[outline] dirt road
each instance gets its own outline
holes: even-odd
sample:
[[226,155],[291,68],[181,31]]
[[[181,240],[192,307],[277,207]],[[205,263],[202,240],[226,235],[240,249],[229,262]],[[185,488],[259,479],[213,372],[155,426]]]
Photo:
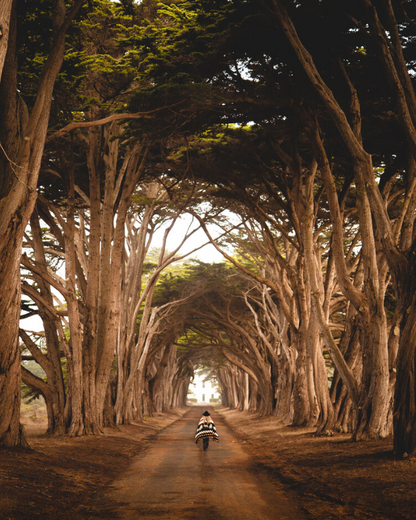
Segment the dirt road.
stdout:
[[101,519],[118,518],[128,520],[149,519],[218,520],[301,520],[302,517],[293,503],[289,503],[281,491],[263,475],[255,470],[249,455],[218,414],[211,410],[220,438],[220,443],[210,442],[209,451],[203,452],[201,443],[195,445],[193,441],[197,423],[205,408],[193,407],[186,415],[158,435],[154,442],[146,451],[135,458],[128,472],[120,479],[114,482],[97,515]]

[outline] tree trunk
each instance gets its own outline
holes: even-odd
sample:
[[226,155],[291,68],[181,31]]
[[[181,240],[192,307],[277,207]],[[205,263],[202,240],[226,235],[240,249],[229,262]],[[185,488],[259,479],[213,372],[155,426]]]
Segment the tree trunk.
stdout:
[[18,345],[18,327],[20,311],[20,249],[14,245],[10,248],[4,246],[4,236],[0,243],[1,256],[0,283],[1,290],[0,303],[0,391],[1,398],[0,407],[0,447],[28,446],[19,420],[20,416],[21,386],[20,352]]
[[[113,190],[116,174],[118,155],[118,139],[109,143],[110,154],[106,159],[106,188],[103,213],[104,215],[102,231],[103,242],[102,271],[99,300],[100,298],[98,329],[100,334],[98,344],[96,378],[96,399],[98,416],[101,417],[104,405],[105,395],[110,377],[110,369],[116,352],[119,333],[121,296],[122,264],[125,241],[125,226],[127,213],[130,203],[132,194],[146,165],[147,151],[142,145],[137,144],[125,158],[126,164],[125,178],[120,193]],[[118,196],[120,199],[117,212],[116,226],[113,232],[113,224],[114,220],[113,209]]]
[[388,344],[387,322],[384,305],[385,289],[383,270],[377,262],[377,250],[375,241],[372,217],[365,187],[360,171],[356,171],[357,193],[357,201],[359,209],[361,235],[363,246],[363,258],[365,278],[365,288],[369,309],[369,321],[363,319],[362,324],[363,369],[358,414],[357,428],[353,435],[354,439],[369,437],[374,438],[387,436],[387,420],[389,408],[389,367]]
[[3,0],[0,5],[0,83],[1,81],[2,73],[7,52],[9,38],[10,24],[10,19],[11,17],[13,0]]
[[402,320],[399,349],[397,359],[396,387],[395,388],[393,421],[394,431],[394,451],[397,457],[402,458],[412,454],[416,451],[416,332],[416,274],[412,268],[411,276],[403,276],[400,286],[402,290],[398,296],[398,307],[406,313],[406,318]]
[[[0,112],[1,117],[6,113],[4,102],[14,110],[3,123],[0,135],[1,141],[9,144],[14,140],[9,137],[17,134],[19,127],[23,130],[24,140],[17,139],[12,146],[2,150],[0,165],[0,179],[9,179],[8,186],[1,192],[0,209],[0,257],[2,261],[0,268],[0,311],[0,393],[2,397],[0,404],[0,445],[17,446],[23,443],[19,421],[20,387],[20,363],[18,347],[18,325],[20,310],[20,283],[19,270],[23,233],[35,204],[36,196],[36,188],[46,135],[55,80],[63,62],[65,42],[65,34],[70,22],[82,4],[82,0],[76,0],[68,17],[64,20],[65,6],[63,0],[58,0],[61,9],[56,12],[53,21],[55,32],[55,37],[48,59],[42,72],[38,93],[31,115],[26,126],[18,111],[16,102],[17,54],[15,45],[9,42],[15,42],[15,27],[10,29],[8,49],[1,79],[0,94],[1,103]],[[4,153],[8,154],[5,161]],[[14,162],[16,167],[10,161]]]
[[307,367],[308,359],[305,340],[307,338],[301,338],[299,332],[296,344],[297,355],[296,362],[296,378],[295,380],[293,397],[294,397],[292,426],[304,426],[309,425],[310,417],[310,408],[307,373]]
[[169,362],[171,362],[171,351],[170,346],[166,346],[163,351],[160,361],[157,365],[156,374],[149,383],[150,392],[151,396],[151,400],[153,404],[154,410],[159,413],[165,411],[165,397],[166,387],[168,383],[166,376],[167,375],[168,367]]
[[76,285],[76,264],[75,241],[74,183],[73,172],[69,172],[68,219],[64,234],[65,240],[65,265],[66,295],[70,333],[70,357],[68,360],[68,370],[71,389],[71,423],[68,432],[70,436],[78,436],[84,434],[86,426],[88,431],[89,425],[85,425],[85,416],[88,416],[91,410],[85,409],[85,403],[83,403],[83,390],[82,339],[81,321],[80,316]]
[[[335,422],[335,430],[345,433],[353,433],[356,425],[357,413],[357,404],[352,401],[345,384],[340,376],[338,371],[335,368],[330,392],[332,404],[334,404]],[[362,372],[362,361],[361,348],[359,340],[359,333],[358,318],[354,309],[351,305],[349,311],[346,316],[346,321],[347,325],[341,338],[340,345],[340,349],[356,381],[360,381]]]
[[244,397],[242,405],[242,410],[247,412],[249,408],[250,394],[249,375],[246,373],[244,373],[243,378],[243,393]]
[[293,421],[293,397],[295,377],[296,377],[295,370],[295,362],[292,358],[291,351],[289,351],[289,357],[285,354],[281,354],[278,372],[278,378],[276,394],[276,402],[275,415],[285,424],[291,424]]
[[[98,170],[100,159],[98,152],[98,133],[97,128],[91,128],[89,132],[89,144],[88,163],[89,179],[90,223],[88,246],[87,283],[85,298],[86,309],[84,323],[82,353],[83,387],[83,399],[85,414],[86,433],[96,434],[101,432],[100,424],[101,420],[97,410],[96,393],[96,367],[98,344],[98,302],[100,271],[100,219],[101,213],[100,178]],[[112,400],[107,397],[106,403],[107,425],[110,421],[109,417],[109,407]]]
[[319,415],[317,425],[316,435],[319,435],[333,432],[335,418],[334,409],[330,397],[328,383],[328,374],[325,361],[322,352],[322,343],[318,333],[319,329],[315,315],[312,312],[310,320],[308,334],[308,348],[313,366],[313,372],[315,393],[317,402],[317,407]]

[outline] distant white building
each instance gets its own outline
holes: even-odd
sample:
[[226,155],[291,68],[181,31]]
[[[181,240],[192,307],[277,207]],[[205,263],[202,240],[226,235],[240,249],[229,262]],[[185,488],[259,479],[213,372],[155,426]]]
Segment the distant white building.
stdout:
[[197,374],[195,374],[193,382],[189,385],[188,396],[188,400],[194,403],[209,403],[220,402],[221,396],[218,390],[218,385],[217,381],[213,380],[204,381],[204,377]]

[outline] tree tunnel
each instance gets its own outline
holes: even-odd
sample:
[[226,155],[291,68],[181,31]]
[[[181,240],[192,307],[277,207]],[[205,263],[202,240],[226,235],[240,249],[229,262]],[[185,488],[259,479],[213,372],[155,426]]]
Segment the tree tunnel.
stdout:
[[[12,1],[3,12],[5,32],[0,51],[0,169],[0,447],[25,444],[19,421],[20,379],[47,402],[49,434],[99,434],[105,426],[127,424],[151,413],[184,404],[195,366],[207,366],[219,381],[224,405],[278,417],[286,424],[313,426],[318,434],[336,430],[352,433],[354,439],[386,437],[394,432],[395,451],[399,458],[416,450],[415,368],[416,364],[416,240],[416,98],[414,92],[414,2],[326,2],[302,3],[279,0],[198,2],[126,2],[74,0],[67,14],[61,0],[53,10],[48,1],[30,14],[30,24]],[[223,256],[224,263],[212,265],[194,259],[198,228]],[[193,222],[179,237],[174,232],[183,214]],[[34,314],[42,323],[37,331],[27,325]],[[29,361],[43,371],[30,371]]]
[[[284,330],[284,320],[277,320],[277,305],[268,289],[244,276],[231,264],[205,264],[185,265],[176,276],[171,274],[161,279],[154,301],[154,305],[171,309],[163,317],[154,342],[149,351],[145,393],[148,400],[146,412],[167,410],[174,403],[185,403],[187,389],[192,379],[195,368],[203,366],[219,382],[223,406],[256,412],[262,415],[276,415],[286,424],[317,426],[318,428],[328,427],[323,414],[316,406],[315,389],[310,387],[305,395],[297,391],[300,382],[297,373],[300,364],[295,351],[295,345],[291,344],[289,327]],[[339,415],[344,422],[344,428],[352,428],[352,421],[344,407],[349,401],[344,398],[344,404],[339,404]],[[332,365],[329,359],[322,358],[328,367],[325,384],[329,394],[328,378]],[[310,416],[306,417],[305,413],[296,415],[296,406],[311,410]],[[299,402],[299,395],[312,396],[313,402]]]

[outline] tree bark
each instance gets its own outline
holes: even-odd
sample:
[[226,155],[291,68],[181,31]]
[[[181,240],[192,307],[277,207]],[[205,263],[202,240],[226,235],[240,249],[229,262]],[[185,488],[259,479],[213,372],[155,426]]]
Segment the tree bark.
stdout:
[[[23,136],[17,140],[19,150],[15,143],[13,147],[2,150],[2,156],[0,178],[11,179],[0,201],[0,255],[2,261],[0,268],[0,311],[0,393],[2,397],[0,404],[0,445],[17,446],[22,444],[22,435],[19,422],[20,386],[20,363],[18,347],[18,325],[20,306],[20,281],[19,270],[23,233],[32,212],[36,199],[36,188],[47,129],[54,83],[63,61],[65,43],[65,33],[71,21],[84,0],[76,0],[70,12],[66,18],[56,15],[54,19],[55,37],[50,53],[42,73],[36,101],[27,123],[23,129]],[[16,79],[17,75],[16,46],[10,44],[10,35],[9,44],[1,81],[0,95],[3,101],[9,99],[16,99]],[[16,135],[23,120],[16,111],[3,125],[0,135],[1,141],[10,143],[10,135],[4,141],[4,137],[9,131]],[[64,1],[58,0],[61,6],[60,13],[65,13]],[[4,115],[4,106],[1,106],[0,114]],[[17,107],[15,101],[11,107]],[[4,84],[5,77],[9,82]]]
[[10,22],[12,10],[12,5],[14,0],[4,0],[0,5],[0,83],[1,81],[2,73],[7,52],[9,37],[10,26]]

